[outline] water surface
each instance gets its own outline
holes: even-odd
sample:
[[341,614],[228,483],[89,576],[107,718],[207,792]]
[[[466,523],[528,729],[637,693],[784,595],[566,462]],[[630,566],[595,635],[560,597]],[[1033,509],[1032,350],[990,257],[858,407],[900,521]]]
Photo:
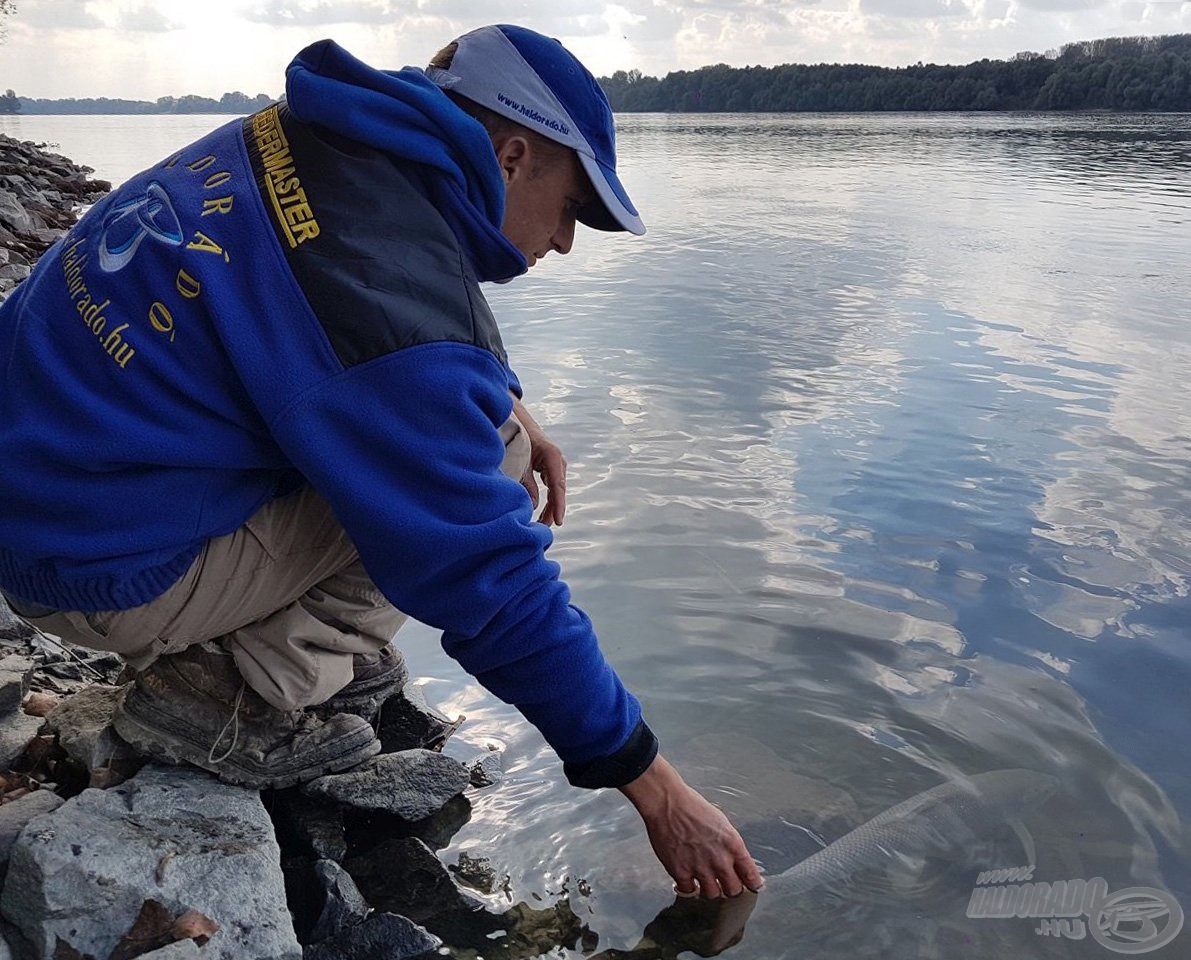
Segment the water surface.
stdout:
[[[620,119],[623,174],[651,232],[643,240],[581,232],[571,257],[550,257],[527,279],[488,291],[532,409],[571,460],[568,517],[552,549],[615,666],[644,704],[650,724],[699,786],[736,818],[767,871],[777,872],[863,819],[949,777],[1012,766],[1048,772],[1062,787],[1029,818],[1041,880],[1105,877],[1110,887],[1163,886],[1191,908],[1185,816],[1191,811],[1191,779],[1185,759],[1191,683],[1191,275],[1191,116],[873,115],[644,115]],[[508,897],[541,906],[565,889],[602,948],[630,949],[671,897],[651,864],[637,819],[615,793],[571,790],[539,735],[446,660],[431,629],[412,625],[401,639],[431,699],[470,716],[462,738],[506,747],[507,781],[475,797],[473,816],[441,856],[486,855],[508,880]],[[762,901],[733,956],[996,958],[1015,950],[1056,957],[1111,956],[1098,944],[1038,938],[1033,920],[969,920],[963,913],[976,877],[958,873],[922,897],[841,896],[813,907]],[[61,144],[63,152],[117,181],[227,118],[31,117],[0,120],[0,131]],[[1191,933],[1155,956],[1180,956]]]

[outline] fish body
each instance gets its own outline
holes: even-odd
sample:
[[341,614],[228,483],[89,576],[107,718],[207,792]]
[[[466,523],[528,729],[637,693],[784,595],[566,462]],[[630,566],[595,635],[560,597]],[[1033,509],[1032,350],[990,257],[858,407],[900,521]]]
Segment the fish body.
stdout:
[[1019,818],[1055,792],[1059,783],[1051,776],[1027,770],[998,770],[940,784],[890,808],[784,872],[766,880],[767,895],[787,897],[845,880],[865,870],[924,862],[927,857],[946,855],[976,847],[1003,823],[1013,827],[1022,841],[1028,861],[1033,864],[1034,846]]

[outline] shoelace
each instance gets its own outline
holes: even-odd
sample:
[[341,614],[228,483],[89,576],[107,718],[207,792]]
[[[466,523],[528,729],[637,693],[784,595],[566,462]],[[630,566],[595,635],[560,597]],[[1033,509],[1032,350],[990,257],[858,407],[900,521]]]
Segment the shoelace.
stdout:
[[[208,762],[214,765],[220,764],[230,756],[238,744],[239,730],[239,712],[246,689],[246,681],[242,679],[237,695],[232,714],[221,730],[211,747],[208,754]],[[233,726],[234,730],[231,744],[223,754],[216,758],[215,751],[227,732]]]

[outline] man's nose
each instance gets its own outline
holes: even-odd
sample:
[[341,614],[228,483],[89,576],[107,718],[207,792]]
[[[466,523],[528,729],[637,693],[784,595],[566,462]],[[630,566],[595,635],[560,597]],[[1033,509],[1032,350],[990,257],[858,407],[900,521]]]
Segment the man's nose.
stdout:
[[552,244],[559,254],[565,255],[571,251],[573,244],[576,226],[576,220],[574,216],[565,216],[562,223],[552,239]]

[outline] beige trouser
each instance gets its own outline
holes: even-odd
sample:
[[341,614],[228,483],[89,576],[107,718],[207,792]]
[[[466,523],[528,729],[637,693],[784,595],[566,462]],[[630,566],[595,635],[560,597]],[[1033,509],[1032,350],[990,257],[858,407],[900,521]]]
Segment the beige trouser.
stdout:
[[[86,647],[118,653],[139,670],[161,657],[197,643],[218,639],[231,651],[246,682],[273,706],[287,711],[323,702],[353,679],[352,655],[375,652],[388,644],[407,618],[387,601],[366,573],[355,548],[324,499],[308,485],[263,507],[235,532],[209,541],[185,575],[165,593],[145,605],[122,611],[93,613],[63,612],[26,619],[40,629]],[[518,421],[512,416],[500,431],[507,447],[502,472],[519,481],[530,465],[530,443]]]

